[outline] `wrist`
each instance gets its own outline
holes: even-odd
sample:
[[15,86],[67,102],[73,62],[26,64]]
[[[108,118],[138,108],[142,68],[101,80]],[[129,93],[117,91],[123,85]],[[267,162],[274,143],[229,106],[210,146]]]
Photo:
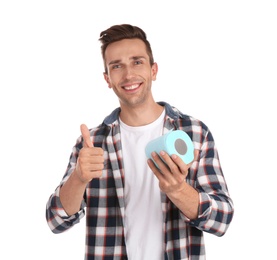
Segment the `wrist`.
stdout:
[[72,173],[72,175],[71,176],[76,185],[86,185],[91,181],[89,180],[85,180],[87,179],[83,178],[81,173],[76,168]]

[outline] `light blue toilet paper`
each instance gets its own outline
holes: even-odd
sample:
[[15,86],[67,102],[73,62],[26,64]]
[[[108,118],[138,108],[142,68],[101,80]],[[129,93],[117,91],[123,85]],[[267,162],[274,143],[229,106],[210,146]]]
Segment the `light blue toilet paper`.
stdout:
[[192,141],[187,133],[181,130],[173,130],[166,134],[153,140],[148,143],[145,149],[145,151],[147,158],[152,158],[150,154],[154,151],[159,154],[159,152],[163,150],[164,151],[170,155],[175,154],[179,156],[186,164],[188,164],[193,161],[194,157],[194,146]]

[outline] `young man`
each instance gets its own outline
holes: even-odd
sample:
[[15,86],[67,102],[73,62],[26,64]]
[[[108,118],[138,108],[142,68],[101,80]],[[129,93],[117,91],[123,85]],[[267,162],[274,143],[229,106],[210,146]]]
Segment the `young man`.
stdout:
[[[205,248],[203,238],[203,231],[221,236],[226,232],[233,216],[233,204],[229,195],[212,135],[207,126],[201,121],[182,113],[174,107],[164,102],[155,102],[151,89],[152,81],[156,80],[158,67],[153,58],[151,47],[143,30],[135,26],[123,24],[113,26],[102,32],[100,38],[105,71],[104,78],[119,100],[120,107],[116,109],[98,126],[89,130],[86,125],[81,125],[81,134],[73,148],[68,167],[61,183],[50,197],[46,209],[46,216],[50,229],[55,233],[60,233],[72,227],[86,214],[86,259],[135,259],[142,260],[181,259],[205,259]],[[145,157],[145,146],[151,140],[176,129],[184,131],[190,136],[194,145],[194,161],[188,164],[184,163],[178,155],[169,155],[163,151],[158,154],[152,152],[152,160]]]

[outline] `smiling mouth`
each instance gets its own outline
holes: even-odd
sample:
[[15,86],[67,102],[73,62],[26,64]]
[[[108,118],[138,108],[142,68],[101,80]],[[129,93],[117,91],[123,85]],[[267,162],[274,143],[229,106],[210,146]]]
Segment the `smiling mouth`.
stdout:
[[122,87],[126,90],[133,90],[139,88],[140,84],[132,84],[134,85],[124,86]]

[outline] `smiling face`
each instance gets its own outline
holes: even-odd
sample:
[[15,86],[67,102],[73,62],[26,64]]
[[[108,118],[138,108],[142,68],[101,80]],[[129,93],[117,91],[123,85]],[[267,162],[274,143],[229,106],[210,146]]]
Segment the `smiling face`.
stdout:
[[107,48],[105,54],[105,62],[107,69],[107,73],[104,73],[104,77],[110,88],[112,88],[119,99],[121,107],[127,106],[128,107],[132,107],[149,102],[153,102],[153,99],[151,89],[152,83],[156,78],[158,68],[156,62],[151,66],[144,42],[139,39],[125,39],[110,44]]

